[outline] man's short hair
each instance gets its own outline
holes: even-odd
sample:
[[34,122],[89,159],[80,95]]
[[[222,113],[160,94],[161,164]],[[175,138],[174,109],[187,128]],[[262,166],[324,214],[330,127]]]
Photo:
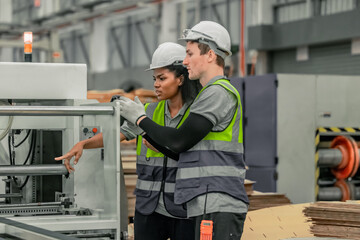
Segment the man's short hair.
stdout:
[[[198,43],[198,47],[200,50],[200,55],[203,55],[209,52],[212,49],[209,46],[209,45],[202,43]],[[221,67],[224,68],[225,66],[225,62],[223,58],[216,54],[216,64]]]

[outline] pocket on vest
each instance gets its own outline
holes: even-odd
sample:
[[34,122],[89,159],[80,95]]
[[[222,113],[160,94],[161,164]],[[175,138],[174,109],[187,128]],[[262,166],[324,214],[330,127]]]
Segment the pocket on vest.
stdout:
[[155,183],[153,180],[144,180],[144,176],[142,180],[140,177],[141,176],[139,176],[137,181],[135,191],[134,189],[134,194],[137,196],[149,197],[154,189],[153,190]]
[[178,163],[178,167],[184,167],[199,166],[200,154],[198,151],[187,151],[189,152],[180,153]]
[[146,180],[153,180],[153,178],[154,166],[145,165],[137,164],[136,171],[139,179]]
[[139,189],[136,188],[134,191],[134,195],[136,196],[149,197],[151,195],[151,191]]
[[193,178],[189,179],[180,179],[176,180],[176,189],[194,188],[198,188],[200,185],[200,178]]
[[196,188],[200,186],[200,173],[199,164],[200,156],[198,151],[189,151],[187,152],[181,153],[179,157],[178,167],[176,181],[176,189],[191,188]]

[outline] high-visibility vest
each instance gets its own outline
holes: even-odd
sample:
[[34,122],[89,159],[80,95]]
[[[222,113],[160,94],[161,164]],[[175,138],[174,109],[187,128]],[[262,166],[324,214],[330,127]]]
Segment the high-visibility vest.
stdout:
[[[166,210],[172,215],[176,217],[186,218],[187,216],[185,205],[180,204],[180,205],[174,203],[174,194],[176,174],[178,162],[170,158],[159,152],[156,152],[146,147],[142,142],[142,136],[138,136],[137,141],[137,172],[138,178],[134,194],[136,195],[136,210],[145,215],[148,215],[154,212],[158,204],[160,192],[163,192],[163,200]],[[157,103],[152,103],[145,105],[146,116],[148,117],[161,126],[165,126],[165,115],[166,101],[164,100]],[[177,126],[180,127],[190,112],[188,108]]]
[[240,96],[237,90],[232,86],[228,80],[220,79],[202,89],[195,100],[199,97],[203,90],[214,85],[218,85],[222,87],[237,98],[237,108],[231,121],[227,127],[222,131],[211,131],[198,143],[186,152],[180,153],[179,157],[175,191],[175,203],[180,204],[186,203],[194,198],[207,192],[212,192],[225,193],[248,204],[248,198],[244,187],[245,173],[245,165],[243,153],[242,110]]

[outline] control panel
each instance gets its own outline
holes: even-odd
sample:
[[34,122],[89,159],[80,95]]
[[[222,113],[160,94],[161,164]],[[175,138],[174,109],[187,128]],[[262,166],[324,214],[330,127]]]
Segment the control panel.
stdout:
[[80,140],[83,140],[88,139],[100,133],[101,131],[100,126],[85,126],[81,128],[80,133]]

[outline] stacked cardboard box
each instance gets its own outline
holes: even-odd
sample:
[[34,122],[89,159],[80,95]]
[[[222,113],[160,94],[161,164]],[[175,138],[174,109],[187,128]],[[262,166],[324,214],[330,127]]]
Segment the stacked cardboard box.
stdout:
[[305,204],[291,204],[274,207],[270,207],[248,212],[245,221],[243,234],[241,239],[261,240],[298,239],[308,240],[313,239],[313,235],[310,231],[310,223],[307,222],[302,210],[310,204],[307,203]]
[[101,91],[95,90],[91,90],[87,92],[87,98],[90,99],[95,99],[102,103],[106,102],[110,102],[112,96],[117,95],[124,96],[133,100],[135,96],[138,96],[139,98],[143,103],[156,102],[157,100],[156,96],[153,90],[141,89],[137,89],[131,92],[127,93],[125,92],[121,89],[112,89],[114,90]]
[[291,204],[290,200],[283,194],[277,193],[264,193],[257,191],[253,191],[253,185],[256,183],[253,181],[245,179],[245,189],[249,199],[250,204],[249,205],[249,211],[251,211],[269,207],[279,206],[284,205]]
[[360,239],[360,201],[356,202],[317,202],[305,208],[304,211],[305,216],[307,216],[312,224],[311,227],[311,231],[315,236],[324,237],[334,237],[346,239]]
[[256,191],[252,191],[254,192],[248,196],[250,201],[249,210],[250,211],[256,210],[269,207],[273,207],[278,206],[291,204],[291,202],[284,194],[276,193],[264,193]]
[[136,151],[135,138],[134,140],[127,142],[126,141],[121,143],[121,155],[123,168],[124,172],[124,176],[128,201],[128,217],[130,218],[134,216],[135,210],[135,203],[136,199],[134,194],[133,193],[136,186],[137,177],[136,170]]

